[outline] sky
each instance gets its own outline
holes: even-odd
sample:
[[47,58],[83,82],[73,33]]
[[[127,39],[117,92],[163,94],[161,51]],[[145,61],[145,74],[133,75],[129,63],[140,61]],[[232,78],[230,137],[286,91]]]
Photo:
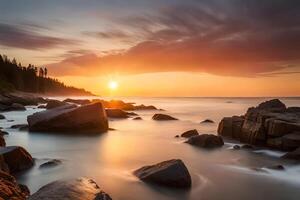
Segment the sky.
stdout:
[[[127,96],[286,96],[300,96],[300,1],[292,0],[153,0],[50,0],[0,0],[0,54],[5,54],[10,57],[14,57],[25,65],[30,63],[39,66],[46,66],[50,75],[64,82],[68,85],[84,88],[98,95]],[[118,82],[118,87],[113,89],[108,87],[111,81]]]

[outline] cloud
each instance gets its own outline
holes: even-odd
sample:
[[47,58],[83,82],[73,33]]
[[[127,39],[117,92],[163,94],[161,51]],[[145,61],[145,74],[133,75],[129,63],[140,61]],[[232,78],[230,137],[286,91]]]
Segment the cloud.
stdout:
[[[49,65],[54,75],[86,75],[91,76],[114,71],[126,73],[140,73],[174,71],[203,72],[221,75],[242,76],[256,76],[275,71],[289,69],[289,66],[300,66],[300,2],[292,0],[283,1],[279,0],[268,1],[254,0],[215,1],[188,1],[189,3],[164,7],[156,13],[134,16],[130,16],[118,20],[119,25],[134,32],[133,38],[143,38],[144,41],[138,43],[126,51],[113,55],[99,56],[90,53],[78,56],[72,56],[60,62]],[[100,37],[129,37],[121,32],[100,32]]]
[[[25,28],[20,25],[20,26],[1,23],[0,24],[0,45],[11,47],[26,49],[33,50],[37,50],[57,47],[60,46],[71,45],[78,44],[78,41],[74,40],[56,37],[50,36],[46,36],[32,31]],[[27,28],[30,27],[29,25]],[[37,27],[36,24],[35,27]]]

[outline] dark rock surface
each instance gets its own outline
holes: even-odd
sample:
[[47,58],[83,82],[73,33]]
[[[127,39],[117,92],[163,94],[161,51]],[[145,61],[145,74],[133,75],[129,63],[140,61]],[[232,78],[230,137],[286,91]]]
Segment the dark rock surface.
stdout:
[[9,146],[7,147],[0,147],[0,156],[3,156],[4,161],[7,165],[10,172],[11,173],[15,173],[28,169],[34,165],[34,161],[30,154],[23,148],[19,146]]
[[26,200],[30,193],[29,189],[25,186],[17,183],[14,177],[9,174],[2,171],[0,171],[0,199],[3,200]]
[[169,115],[163,114],[154,114],[152,118],[154,120],[160,121],[173,120],[178,120],[178,119],[173,117]]
[[6,119],[4,115],[0,114],[0,120]]
[[113,200],[110,196],[100,189],[96,182],[95,183],[92,179],[84,178],[77,178],[79,179],[69,180],[61,180],[53,182],[44,186],[31,196],[30,195],[29,200],[85,200]]
[[222,137],[211,134],[201,134],[203,135],[199,135],[191,137],[185,142],[187,143],[198,147],[207,148],[213,148],[222,147],[224,144]]
[[300,147],[297,148],[297,149],[291,152],[289,152],[283,155],[281,158],[288,159],[296,160],[300,161]]
[[64,102],[69,103],[73,103],[81,105],[86,105],[91,103],[91,101],[87,99],[72,99],[68,98],[63,101]]
[[218,131],[219,135],[230,137],[238,140],[242,142],[256,145],[260,145],[281,150],[286,150],[290,151],[295,149],[300,146],[300,139],[299,135],[300,131],[300,109],[297,107],[287,108],[281,101],[277,99],[272,99],[274,100],[267,101],[260,104],[256,107],[249,108],[245,115],[240,117],[236,116],[223,118],[219,124]]
[[191,187],[191,177],[188,170],[182,161],[177,159],[173,159],[156,164],[148,166],[145,166],[135,171],[134,170],[134,175],[136,175],[141,180],[146,182],[158,184],[170,187],[181,188],[187,188]]
[[6,145],[6,143],[2,133],[2,131],[0,131],[0,147],[5,147]]
[[142,118],[140,117],[134,117],[133,120],[142,120]]
[[106,113],[109,118],[127,118],[129,117],[129,113],[124,111],[120,109],[106,109]]
[[16,124],[14,125],[13,125],[9,128],[16,129],[24,130],[28,129],[28,124]]
[[100,99],[95,99],[91,101],[94,102],[101,102],[104,106],[105,108],[116,109],[127,110],[125,111],[134,110],[156,110],[158,109],[154,106],[150,105],[149,106],[145,105],[135,105],[135,103],[129,103],[119,100],[112,100],[108,101]]
[[192,130],[185,131],[185,132],[181,134],[181,138],[182,137],[188,138],[194,136],[199,135],[198,131],[196,129],[192,129]]
[[66,105],[68,105],[68,103],[57,100],[48,100],[48,101],[45,107],[47,109],[51,109]]

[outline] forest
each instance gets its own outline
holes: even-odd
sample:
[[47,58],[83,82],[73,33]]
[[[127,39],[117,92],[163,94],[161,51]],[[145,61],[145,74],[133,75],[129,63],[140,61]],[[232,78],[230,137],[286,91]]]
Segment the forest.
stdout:
[[83,89],[75,88],[76,87],[66,86],[65,84],[54,78],[48,77],[48,69],[45,67],[37,67],[31,64],[27,66],[22,66],[22,64],[17,62],[16,58],[10,59],[5,55],[0,55],[0,91],[4,92],[19,91],[25,92],[46,94],[59,95],[92,95],[91,93]]

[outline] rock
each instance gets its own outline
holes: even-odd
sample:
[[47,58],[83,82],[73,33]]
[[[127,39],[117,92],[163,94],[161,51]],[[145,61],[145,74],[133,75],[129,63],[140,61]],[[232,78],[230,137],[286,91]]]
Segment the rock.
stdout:
[[10,110],[18,111],[22,111],[26,110],[25,106],[21,104],[17,103],[13,103],[10,107]]
[[156,107],[152,105],[146,106],[142,104],[140,105],[138,105],[134,107],[136,111],[137,110],[157,110],[157,108]]
[[267,135],[271,137],[280,137],[287,134],[292,132],[295,131],[300,131],[300,124],[289,122],[283,120],[271,118],[266,120],[266,124],[265,127],[267,127]]
[[134,171],[134,175],[136,176],[143,181],[147,182],[166,186],[170,187],[181,188],[187,188],[191,187],[191,177],[188,171],[188,170],[182,161],[178,159],[173,159],[156,164],[148,166],[145,166],[141,168]]
[[109,118],[127,118],[129,117],[128,113],[120,109],[106,109],[106,113]]
[[300,147],[297,148],[297,149],[291,152],[289,152],[283,155],[281,158],[287,159],[300,160]]
[[276,111],[277,113],[277,111],[281,112],[279,111],[284,111],[286,108],[285,104],[284,104],[278,99],[271,99],[273,100],[269,100],[259,104],[257,107],[257,109],[263,110]]
[[54,167],[59,165],[62,164],[62,161],[57,159],[54,159],[50,160],[40,165],[39,168],[43,168]]
[[154,114],[152,118],[154,120],[160,121],[173,120],[178,120],[178,119],[168,115],[164,114]]
[[9,135],[9,133],[5,131],[0,130],[0,135],[4,136],[5,135]]
[[242,148],[238,145],[234,145],[233,148],[234,150],[238,150]]
[[196,146],[204,148],[214,148],[223,146],[224,144],[222,137],[211,134],[201,134],[203,135],[199,135],[191,137],[185,142],[187,143]]
[[77,178],[79,179],[71,180],[61,180],[53,182],[44,186],[31,196],[30,195],[29,200],[52,200],[50,199],[57,200],[112,200],[110,196],[100,189],[100,188],[96,183],[96,182],[91,179],[85,178]]
[[179,138],[181,136],[177,135],[176,134],[175,138]]
[[27,117],[28,122],[30,131],[46,131],[61,132],[65,131],[65,132],[69,131],[76,132],[85,131],[89,131],[106,132],[108,129],[108,121],[103,107],[101,103],[93,103],[95,104],[90,104],[78,107],[74,107],[71,105],[60,106],[60,107],[40,112],[34,114]]
[[134,117],[133,120],[142,120],[142,118],[140,117]]
[[17,124],[13,125],[9,128],[22,130],[27,130],[28,128],[28,124]]
[[245,144],[241,146],[241,148],[246,149],[253,149],[254,147],[253,146],[248,144]]
[[138,116],[138,114],[134,112],[126,112],[128,116]]
[[87,99],[72,99],[68,98],[63,101],[64,102],[69,103],[73,103],[81,105],[86,105],[91,103],[91,101]]
[[2,171],[0,171],[0,199],[3,200],[26,200],[30,193],[29,189],[25,186],[17,183],[14,177]]
[[45,107],[46,109],[50,109],[57,108],[58,107],[67,105],[69,103],[58,101],[60,100],[48,100],[48,102]]
[[290,134],[288,134],[282,137],[282,150],[288,151],[292,151],[298,148],[299,146],[300,148],[300,132],[294,132]]
[[33,159],[29,153],[23,148],[19,146],[10,146],[6,147],[0,147],[0,155],[3,156],[4,160],[7,165],[9,169],[10,173],[15,173],[28,169],[34,165],[34,163]]
[[191,130],[185,132],[181,134],[181,138],[182,137],[188,138],[194,136],[199,135],[198,131],[195,129]]
[[200,122],[201,123],[214,123],[214,121],[210,119],[206,119]]
[[284,166],[280,165],[275,165],[271,166],[264,167],[266,168],[274,170],[285,170]]
[[0,120],[6,119],[5,118],[5,116],[1,114],[0,115]]
[[46,105],[40,105],[36,108],[42,109],[46,109]]
[[244,120],[244,118],[242,117],[236,116],[232,116],[234,117],[227,117],[223,118],[219,124],[218,129],[218,134],[226,137],[230,137],[232,138],[239,139],[240,138],[240,134]]
[[0,147],[5,147],[6,145],[5,139],[4,138],[2,134],[2,131],[0,131],[1,135],[0,136]]

